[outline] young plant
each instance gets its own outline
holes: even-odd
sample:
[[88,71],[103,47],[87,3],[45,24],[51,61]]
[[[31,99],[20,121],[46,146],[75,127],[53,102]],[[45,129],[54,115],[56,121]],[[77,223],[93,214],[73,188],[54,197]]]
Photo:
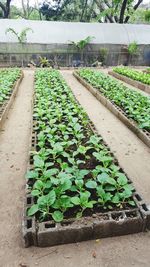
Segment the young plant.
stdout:
[[[28,210],[28,216],[35,216],[37,221],[53,220],[60,223],[64,218],[68,218],[68,214],[74,217],[80,217],[90,211],[92,213],[94,209],[99,208],[103,210],[110,209],[121,206],[132,205],[132,188],[128,184],[128,180],[124,178],[124,183],[118,168],[113,162],[113,158],[107,148],[104,144],[102,138],[93,133],[90,127],[88,117],[76,101],[73,96],[70,90],[60,75],[58,71],[45,69],[36,70],[35,83],[35,97],[33,117],[34,119],[34,129],[36,137],[36,142],[35,151],[31,152],[33,164],[31,170],[27,172],[26,177],[28,180],[28,189],[33,197],[34,203]],[[117,198],[119,195],[119,201]]]

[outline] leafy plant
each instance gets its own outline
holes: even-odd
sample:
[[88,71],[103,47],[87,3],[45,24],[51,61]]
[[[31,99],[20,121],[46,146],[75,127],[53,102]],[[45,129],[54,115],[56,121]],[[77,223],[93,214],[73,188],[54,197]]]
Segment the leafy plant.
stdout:
[[9,99],[10,93],[12,92],[13,86],[15,82],[20,76],[21,73],[19,69],[15,68],[17,69],[10,69],[0,70],[0,107],[5,101],[5,100]]
[[41,57],[40,55],[39,60],[40,67],[44,68],[42,67],[49,67],[50,65],[49,60],[45,57]]
[[106,64],[106,60],[108,52],[108,49],[106,48],[100,48],[99,53],[99,59],[101,63],[102,61],[102,65],[105,65]]
[[70,41],[70,43],[75,49],[81,53],[81,59],[83,62],[84,50],[87,46],[95,37],[91,36],[90,36],[86,37],[86,38],[79,41],[78,42]]
[[130,68],[124,67],[115,67],[117,68],[112,69],[116,72],[120,74],[128,77],[134,80],[139,81],[146,84],[150,85],[150,76],[146,73],[140,72],[136,70]]
[[114,209],[117,207],[125,208],[127,205],[131,206],[135,204],[132,198],[132,189],[129,184],[128,180],[122,172],[119,172],[120,168],[113,163],[113,158],[104,144],[102,138],[93,133],[89,125],[89,120],[86,114],[76,101],[70,89],[60,75],[58,71],[46,69],[36,71],[35,80],[35,94],[34,111],[33,115],[34,119],[34,128],[36,135],[36,151],[32,151],[31,155],[33,162],[33,169],[27,172],[26,177],[31,183],[29,183],[29,189],[34,200],[34,204],[28,209],[28,216],[35,216],[38,221],[53,220],[60,223],[64,218],[71,216],[79,218],[90,211],[97,210]]
[[136,41],[133,42],[129,44],[127,50],[128,48],[128,52],[130,55],[134,55],[137,54],[138,50],[138,45]]
[[7,33],[11,33],[14,34],[17,38],[18,42],[22,44],[26,42],[27,40],[27,33],[30,31],[32,31],[33,34],[33,30],[31,28],[27,27],[28,28],[25,28],[19,33],[12,28],[8,28],[6,31],[6,35]]
[[[119,82],[107,75],[103,73],[88,69],[80,69],[77,73],[90,84],[96,88],[105,96],[110,100],[112,101],[123,110],[128,118],[132,118],[135,122],[136,121],[139,127],[148,131],[150,131],[150,101],[149,97],[145,96],[140,93],[128,88]],[[137,71],[131,70],[127,68],[123,67],[118,67],[113,70],[121,74],[125,73],[131,77],[139,79],[148,83],[150,83],[150,78],[148,74],[141,73]]]
[[[27,33],[30,31],[32,31],[33,34],[33,30],[31,28],[27,27],[28,28],[25,28],[19,33],[12,28],[8,28],[5,33],[8,34],[6,33],[11,33],[16,36],[18,41],[21,45],[22,46],[22,50],[26,49],[25,48],[24,45],[27,41]],[[21,63],[23,68],[24,64],[24,57],[22,53],[22,61]]]

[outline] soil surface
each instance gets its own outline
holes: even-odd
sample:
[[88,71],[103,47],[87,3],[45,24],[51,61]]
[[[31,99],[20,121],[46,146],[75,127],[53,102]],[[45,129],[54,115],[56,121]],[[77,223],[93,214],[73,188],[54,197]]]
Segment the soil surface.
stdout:
[[[150,257],[150,233],[143,233],[113,238],[102,239],[85,242],[78,244],[71,244],[48,248],[35,248],[37,247],[24,248],[22,241],[21,226],[25,183],[24,176],[27,166],[31,127],[31,113],[32,111],[31,104],[33,92],[33,71],[25,70],[24,72],[25,76],[20,86],[19,91],[13,106],[8,115],[8,119],[4,125],[4,127],[0,133],[0,212],[1,216],[0,225],[0,267],[32,267],[36,266],[45,267],[85,267],[89,266],[94,267],[128,267],[132,266],[139,267],[149,267]],[[115,153],[118,157],[121,164],[125,166],[126,172],[131,175],[132,179],[137,187],[139,192],[149,201],[148,190],[150,186],[150,181],[148,178],[148,171],[150,174],[150,169],[149,149],[117,119],[108,111],[72,76],[71,72],[63,71],[63,75],[71,86],[79,101],[92,119],[100,133],[105,139]]]

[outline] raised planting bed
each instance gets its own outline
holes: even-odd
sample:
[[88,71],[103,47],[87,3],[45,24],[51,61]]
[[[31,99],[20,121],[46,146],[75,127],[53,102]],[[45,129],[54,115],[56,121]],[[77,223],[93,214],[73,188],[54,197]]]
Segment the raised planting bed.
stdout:
[[150,68],[145,68],[147,69],[143,70],[143,72],[149,74],[150,76]]
[[94,71],[89,69],[82,69],[74,73],[74,76],[105,106],[116,116],[143,141],[146,145],[150,147],[150,98],[139,93],[125,86],[121,83],[112,78],[108,75],[105,74],[98,71]]
[[150,75],[146,73],[145,73],[135,70],[125,67],[117,67],[113,68],[113,71],[109,71],[108,73],[116,78],[121,80],[133,86],[150,94]]
[[23,77],[23,72],[20,70],[16,68],[17,69],[6,69],[0,70],[0,128],[1,128],[7,116],[9,110],[17,93],[20,83]]
[[68,86],[56,70],[37,70],[35,76],[35,93],[33,119],[33,125],[29,165],[26,175],[27,180],[25,205],[23,221],[23,234],[25,246],[35,245],[41,247],[67,243],[77,242],[85,240],[111,236],[121,235],[143,231],[149,226],[149,212],[147,206],[143,203],[142,199],[137,193],[131,181],[119,166],[118,162],[102,139],[95,130],[87,115],[76,100]]

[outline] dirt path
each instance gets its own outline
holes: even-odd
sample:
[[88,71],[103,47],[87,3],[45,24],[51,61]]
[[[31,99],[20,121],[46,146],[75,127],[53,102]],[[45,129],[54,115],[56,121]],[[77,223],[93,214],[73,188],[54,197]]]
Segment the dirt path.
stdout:
[[62,71],[62,73],[67,82],[71,87],[73,92],[91,119],[94,123],[97,129],[118,159],[121,165],[125,171],[131,178],[135,185],[138,191],[144,198],[147,203],[150,203],[150,149],[118,119],[91,94],[85,87],[81,85],[73,75],[71,71]]
[[[100,239],[98,242],[94,241],[85,242],[78,244],[72,244],[49,248],[39,248],[33,247],[24,249],[21,240],[21,218],[24,193],[24,175],[28,158],[29,142],[31,119],[31,102],[33,90],[33,71],[25,71],[25,77],[20,87],[17,97],[6,122],[3,130],[0,134],[0,212],[1,216],[0,225],[0,267],[32,267],[36,266],[45,267],[85,267],[89,266],[94,267],[128,267],[132,266],[139,267],[149,267],[150,257],[150,233],[144,233],[115,238]],[[74,86],[79,90],[84,90],[74,81]],[[96,258],[92,257],[93,253],[95,254]],[[72,80],[70,74],[68,78]],[[91,96],[91,106],[93,101]]]

